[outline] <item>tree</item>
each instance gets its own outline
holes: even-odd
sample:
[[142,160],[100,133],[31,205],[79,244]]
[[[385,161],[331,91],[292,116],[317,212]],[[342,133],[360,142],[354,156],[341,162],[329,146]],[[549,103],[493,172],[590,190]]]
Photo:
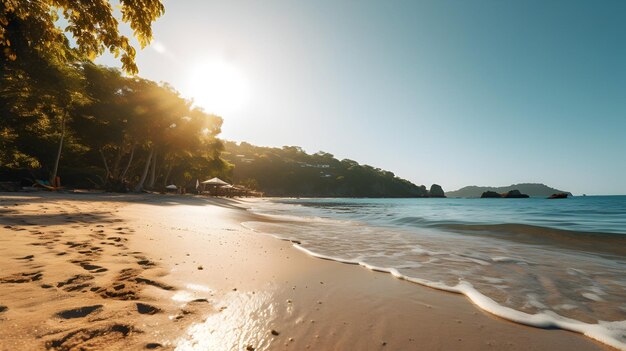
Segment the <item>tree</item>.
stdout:
[[[34,167],[41,166],[40,160],[22,151],[34,148],[25,144],[21,149],[15,146],[24,140],[35,141],[30,137],[38,135],[43,138],[30,144],[34,144],[56,137],[56,144],[50,175],[51,181],[56,178],[62,151],[67,145],[69,135],[67,127],[71,112],[75,105],[82,103],[81,75],[78,66],[81,61],[94,58],[107,50],[119,57],[123,68],[130,75],[138,72],[135,62],[135,50],[126,36],[120,34],[117,20],[113,14],[113,8],[107,0],[82,1],[64,0],[0,0],[0,70],[3,94],[0,104],[5,120],[0,127],[0,133],[3,137],[3,149],[0,153],[2,164],[14,166],[28,165]],[[151,23],[165,12],[160,0],[121,0],[119,7],[122,15],[121,20],[129,24],[142,48],[152,39]],[[72,48],[66,34],[73,36],[76,46]],[[57,26],[58,22],[68,23],[64,30]],[[47,144],[45,150],[52,150]]]
[[[135,80],[123,77],[119,70],[96,65],[92,63],[84,63],[82,67],[85,83],[85,91],[89,99],[89,103],[81,106],[73,111],[72,129],[80,132],[78,136],[82,143],[88,146],[87,152],[91,154],[92,159],[100,159],[105,170],[103,182],[104,187],[110,190],[120,190],[124,188],[125,176],[132,163],[135,143],[130,135],[129,123],[135,119],[136,109],[131,97],[135,92]],[[131,153],[125,166],[122,166],[122,159],[127,153]]]
[[[60,158],[60,151],[66,139],[66,124],[69,112],[74,106],[85,102],[82,90],[83,79],[78,66],[74,64],[69,64],[46,52],[31,51],[21,42],[14,47],[20,47],[22,52],[30,52],[21,60],[13,62],[4,60],[0,70],[0,114],[3,118],[0,122],[0,129],[7,137],[3,143],[7,148],[0,151],[0,159],[3,164],[14,167],[38,168],[47,160],[53,165],[50,175],[51,180],[55,178]],[[56,149],[56,153],[50,153],[52,149]],[[11,157],[11,151],[15,156]]]
[[[68,42],[65,33],[72,35],[76,43],[76,50],[80,55],[92,59],[100,55],[106,50],[119,57],[124,71],[135,75],[138,71],[135,61],[136,50],[130,43],[128,37],[120,34],[118,21],[113,14],[113,8],[109,0],[80,1],[67,0],[0,0],[2,6],[0,14],[0,48],[6,60],[22,60],[31,49],[39,52],[47,51],[59,58],[67,58],[70,46],[64,45]],[[160,0],[120,0],[121,21],[129,24],[142,49],[152,40],[151,23],[164,14],[164,7]],[[63,30],[57,26],[59,15],[68,23]],[[23,50],[24,45],[28,50]]]

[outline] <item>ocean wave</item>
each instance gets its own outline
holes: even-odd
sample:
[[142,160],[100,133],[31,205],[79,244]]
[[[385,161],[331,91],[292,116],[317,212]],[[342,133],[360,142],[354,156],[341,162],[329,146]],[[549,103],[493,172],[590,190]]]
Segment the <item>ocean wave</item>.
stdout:
[[[292,242],[296,248],[316,257],[364,267],[432,288],[465,295],[480,309],[514,322],[542,328],[557,328],[578,332],[619,349],[626,349],[626,251],[626,238],[624,221],[609,218],[608,222],[598,216],[579,219],[574,215],[582,203],[566,202],[567,208],[554,202],[537,200],[533,202],[498,202],[498,208],[491,202],[451,200],[440,201],[365,199],[298,199],[295,207],[292,200],[268,201],[254,208],[258,221],[242,223],[247,228]],[[608,229],[599,233],[572,229]],[[535,218],[531,222],[523,218]],[[493,218],[487,219],[489,212]]]
[[536,243],[550,244],[559,247],[601,253],[606,253],[616,255],[622,257],[626,256],[626,235],[614,233],[592,232],[565,230],[533,225],[512,223],[502,224],[469,224],[448,223],[444,224],[437,224],[436,227],[443,229],[461,233],[495,236],[501,239],[537,244]]
[[[626,350],[626,321],[599,321],[595,323],[588,323],[565,317],[549,309],[538,313],[527,313],[503,305],[477,290],[470,282],[461,280],[455,285],[449,285],[443,282],[430,280],[403,274],[395,267],[378,266],[362,260],[350,259],[322,254],[305,247],[301,241],[277,234],[266,233],[255,229],[253,223],[245,222],[241,224],[247,229],[269,235],[282,240],[290,241],[295,248],[311,256],[326,260],[330,260],[346,264],[358,265],[372,271],[390,274],[397,278],[438,290],[464,295],[476,306],[489,313],[516,323],[539,328],[556,328],[579,333],[620,350]],[[521,260],[507,257],[493,257],[494,262],[525,262]],[[490,283],[500,283],[503,279],[491,278]],[[540,308],[546,308],[542,303],[535,302]]]

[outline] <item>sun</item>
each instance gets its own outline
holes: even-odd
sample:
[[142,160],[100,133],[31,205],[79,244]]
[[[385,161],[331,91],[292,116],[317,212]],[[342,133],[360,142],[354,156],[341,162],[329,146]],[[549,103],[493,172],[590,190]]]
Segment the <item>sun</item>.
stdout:
[[219,115],[224,116],[237,111],[244,107],[248,101],[249,97],[249,89],[247,80],[244,74],[235,66],[227,62],[218,60],[206,60],[192,66],[188,73],[186,88],[186,95],[194,100],[194,104],[204,109],[205,111]]

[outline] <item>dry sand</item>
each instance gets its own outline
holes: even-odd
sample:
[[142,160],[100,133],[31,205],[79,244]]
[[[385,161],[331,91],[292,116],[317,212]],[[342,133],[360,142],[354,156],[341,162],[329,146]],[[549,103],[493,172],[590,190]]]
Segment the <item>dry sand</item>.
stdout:
[[116,350],[120,349],[243,350],[605,350],[609,348],[580,335],[560,330],[546,330],[517,325],[480,311],[462,296],[433,290],[359,267],[313,258],[292,247],[291,243],[244,229],[240,223],[254,216],[245,210],[247,202],[221,199],[211,200],[188,196],[53,194],[45,193],[18,194],[0,194],[0,350]]

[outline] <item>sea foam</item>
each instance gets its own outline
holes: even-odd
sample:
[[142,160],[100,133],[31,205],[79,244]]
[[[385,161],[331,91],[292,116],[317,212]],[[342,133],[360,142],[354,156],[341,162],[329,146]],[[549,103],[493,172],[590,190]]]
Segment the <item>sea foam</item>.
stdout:
[[[326,260],[330,260],[346,264],[358,265],[372,271],[388,273],[397,278],[438,290],[464,295],[475,305],[485,311],[497,316],[519,324],[540,328],[557,328],[579,333],[622,351],[626,350],[626,321],[618,321],[614,322],[600,321],[595,324],[587,323],[564,317],[554,312],[549,311],[533,314],[522,312],[499,304],[492,299],[477,291],[470,283],[463,281],[453,287],[444,283],[406,276],[400,273],[397,269],[372,265],[365,262],[346,259],[319,254],[308,249],[293,241],[274,234],[265,233],[278,239],[292,241],[293,247],[311,256]],[[242,225],[248,229],[256,231],[250,226],[243,222]]]
[[[408,232],[391,227],[375,227],[350,218],[337,219],[293,213],[293,207],[270,207],[270,211],[261,206],[253,211],[271,219],[271,223],[249,222],[242,223],[246,228],[292,242],[295,248],[309,255],[323,259],[361,266],[373,271],[388,273],[400,279],[435,289],[464,295],[476,306],[489,313],[517,323],[540,328],[557,328],[579,333],[621,350],[626,350],[626,323],[623,310],[617,307],[624,292],[623,262],[615,262],[615,257],[577,253],[548,247],[498,240],[488,237],[462,236],[428,228]],[[597,272],[602,272],[602,290],[596,283]],[[559,303],[550,304],[555,296],[560,296]],[[517,269],[505,268],[513,264]]]

